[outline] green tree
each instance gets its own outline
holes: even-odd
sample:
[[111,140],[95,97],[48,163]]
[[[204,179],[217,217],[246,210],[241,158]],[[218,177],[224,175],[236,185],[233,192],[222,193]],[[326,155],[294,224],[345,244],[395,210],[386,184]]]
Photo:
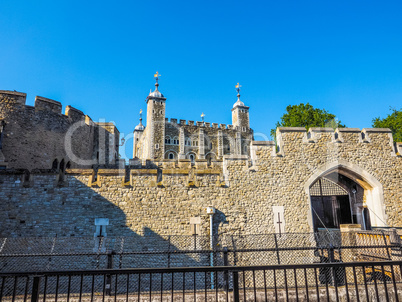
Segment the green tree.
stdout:
[[372,126],[375,128],[387,128],[391,129],[393,136],[394,141],[397,142],[402,142],[402,109],[399,110],[399,111],[393,108],[389,109],[393,112],[386,117],[387,118],[382,119],[378,117],[372,120],[373,124]]
[[[276,127],[305,127],[308,131],[308,128],[313,127],[321,127],[342,128],[346,126],[340,123],[342,122],[337,120],[335,115],[329,113],[324,109],[318,109],[314,107],[308,103],[301,103],[298,105],[290,105],[286,107],[286,113],[282,114],[281,121],[276,123]],[[275,137],[276,129],[272,129],[271,132],[272,137]]]

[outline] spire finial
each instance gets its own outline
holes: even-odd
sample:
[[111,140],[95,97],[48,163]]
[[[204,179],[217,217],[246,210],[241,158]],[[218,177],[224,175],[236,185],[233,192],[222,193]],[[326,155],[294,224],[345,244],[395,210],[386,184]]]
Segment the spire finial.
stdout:
[[205,114],[203,113],[201,114],[202,122],[204,122],[204,120]]
[[240,98],[240,88],[242,87],[238,82],[236,86],[235,85],[236,88],[237,94],[238,92],[237,97]]
[[155,72],[154,77],[156,81],[155,86],[156,86],[156,90],[157,90],[159,85],[158,82],[160,76],[161,76],[157,70],[156,73]]

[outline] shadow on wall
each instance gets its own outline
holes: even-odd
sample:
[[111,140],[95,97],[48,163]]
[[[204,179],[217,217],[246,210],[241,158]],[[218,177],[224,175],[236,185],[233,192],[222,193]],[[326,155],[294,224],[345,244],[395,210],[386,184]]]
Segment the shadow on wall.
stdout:
[[68,180],[64,182],[59,181],[61,175],[50,170],[46,171],[42,170],[38,173],[31,173],[29,180],[21,173],[2,171],[0,175],[0,219],[2,223],[0,227],[0,237],[67,237],[78,236],[93,237],[96,231],[95,224],[95,218],[108,218],[110,226],[103,230],[109,236],[139,236],[126,226],[126,216],[123,211],[82,182],[73,176],[67,176]]
[[[205,266],[210,264],[210,253],[192,253],[193,250],[209,249],[209,236],[161,236],[145,226],[142,236],[131,230],[126,224],[126,215],[121,209],[102,196],[82,181],[73,176],[68,176],[68,180],[62,183],[58,183],[59,174],[49,171],[33,174],[27,179],[23,173],[19,174],[5,171],[0,174],[0,243],[0,271],[60,270],[151,267]],[[110,224],[101,230],[94,225],[97,218],[107,218]]]

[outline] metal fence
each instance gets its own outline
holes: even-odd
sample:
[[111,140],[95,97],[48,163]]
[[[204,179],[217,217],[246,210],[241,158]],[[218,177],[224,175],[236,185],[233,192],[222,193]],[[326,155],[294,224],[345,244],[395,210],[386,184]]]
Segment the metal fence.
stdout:
[[224,235],[216,236],[213,241],[214,248],[210,250],[210,238],[206,236],[154,236],[83,238],[74,237],[62,238],[0,238],[0,272],[36,271],[95,269],[147,268],[164,267],[187,267],[210,266],[212,261],[213,266],[232,266],[323,263],[367,261],[401,260],[402,247],[400,237],[393,231],[350,232],[344,233],[337,231],[330,232],[306,233],[266,234],[238,236]]
[[0,301],[44,301],[139,301],[248,301],[397,301],[402,300],[401,261],[384,261],[380,262],[329,263],[286,265],[229,267],[162,268],[79,271],[0,273]]

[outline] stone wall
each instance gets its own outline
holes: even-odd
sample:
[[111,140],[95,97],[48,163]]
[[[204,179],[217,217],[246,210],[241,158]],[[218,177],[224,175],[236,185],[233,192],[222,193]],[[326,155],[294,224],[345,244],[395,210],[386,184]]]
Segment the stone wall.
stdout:
[[[119,134],[115,126],[113,133],[105,128],[110,127],[110,123],[104,123],[99,126],[81,111],[70,106],[66,107],[65,114],[62,114],[62,104],[56,101],[41,97],[36,97],[34,107],[25,105],[26,99],[26,94],[12,91],[0,91],[0,120],[5,123],[1,151],[4,158],[4,164],[9,168],[33,170],[34,169],[49,169],[53,167],[53,163],[57,161],[59,169],[59,163],[64,162],[65,166],[60,168],[64,169],[70,161],[70,167],[90,167],[98,162],[96,158],[97,151],[109,158],[109,152],[114,160],[118,148],[118,140]],[[108,134],[101,137],[100,131]]]
[[325,129],[311,129],[308,134],[303,128],[278,128],[277,134],[278,148],[271,142],[252,142],[251,147],[251,161],[245,156],[225,156],[223,162],[212,162],[210,166],[204,161],[196,161],[195,167],[187,160],[153,162],[126,171],[115,169],[93,171],[79,169],[67,170],[65,175],[42,171],[33,171],[28,181],[21,172],[7,170],[0,173],[0,237],[29,236],[94,236],[94,218],[109,218],[110,224],[107,228],[107,236],[118,236],[143,235],[149,232],[161,235],[190,234],[190,217],[201,217],[200,235],[207,235],[209,231],[209,217],[204,210],[208,206],[213,206],[218,210],[214,217],[214,230],[220,233],[241,234],[275,233],[272,206],[284,206],[285,232],[312,232],[309,188],[323,173],[335,169],[354,179],[364,188],[368,203],[373,211],[373,224],[401,227],[402,201],[402,159],[392,142],[391,131],[384,129],[342,129],[336,131]]

